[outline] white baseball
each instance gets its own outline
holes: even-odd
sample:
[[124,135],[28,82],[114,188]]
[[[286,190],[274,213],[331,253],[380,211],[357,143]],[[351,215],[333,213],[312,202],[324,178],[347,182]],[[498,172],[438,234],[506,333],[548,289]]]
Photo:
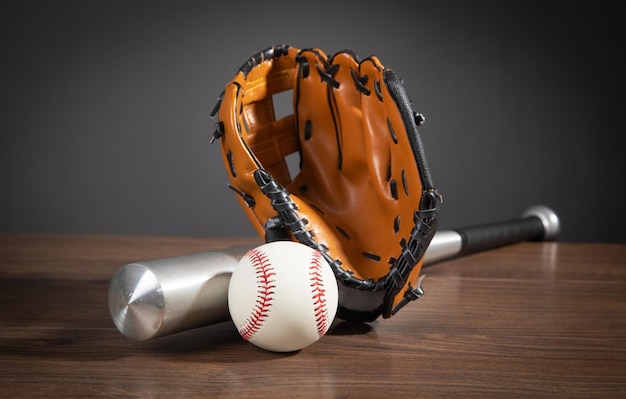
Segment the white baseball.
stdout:
[[300,350],[318,341],[328,330],[335,317],[338,305],[338,292],[337,281],[331,268],[320,252],[300,243],[289,241],[278,241],[264,244],[247,252],[240,260],[231,277],[228,292],[228,305],[231,317],[241,336],[258,347],[275,352],[288,352]]

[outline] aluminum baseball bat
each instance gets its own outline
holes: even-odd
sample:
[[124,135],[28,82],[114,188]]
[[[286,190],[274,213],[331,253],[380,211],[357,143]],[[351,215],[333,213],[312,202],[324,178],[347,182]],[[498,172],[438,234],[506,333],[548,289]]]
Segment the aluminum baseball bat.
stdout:
[[[116,327],[124,336],[137,341],[143,341],[200,327],[224,322],[230,319],[227,300],[228,285],[233,271],[243,255],[255,246],[239,246],[230,248],[174,257],[135,262],[126,265],[119,269],[110,282],[108,297],[108,304],[111,317]],[[552,210],[544,206],[530,207],[519,219],[457,229],[437,231],[424,257],[424,266],[430,264],[523,241],[555,239],[560,229],[559,219]]]

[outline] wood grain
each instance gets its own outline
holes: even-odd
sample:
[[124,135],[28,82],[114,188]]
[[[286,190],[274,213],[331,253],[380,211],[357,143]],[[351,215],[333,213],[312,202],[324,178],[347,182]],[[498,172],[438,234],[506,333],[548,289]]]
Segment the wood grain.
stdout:
[[108,281],[122,265],[135,261],[187,254],[236,245],[253,245],[260,242],[255,238],[206,238],[50,235],[0,235],[0,397],[270,397],[274,398],[485,397],[585,397],[594,398],[623,397],[626,390],[626,244],[523,243],[425,267],[425,296],[390,319],[364,324],[336,321],[328,335],[312,346],[290,355],[265,352],[242,340],[230,321],[144,342],[129,341],[116,330],[107,311]]

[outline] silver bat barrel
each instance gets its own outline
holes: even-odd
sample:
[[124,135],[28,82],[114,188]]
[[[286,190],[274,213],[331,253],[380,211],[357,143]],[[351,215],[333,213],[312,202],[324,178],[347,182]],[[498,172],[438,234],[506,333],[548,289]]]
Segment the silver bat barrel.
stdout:
[[[230,277],[240,259],[253,246],[241,246],[186,255],[131,263],[120,268],[110,282],[108,297],[109,310],[114,324],[123,335],[134,340],[143,341],[229,320],[227,294]],[[437,262],[523,241],[534,240],[553,240],[560,230],[559,218],[552,210],[544,206],[536,206],[529,209],[518,219],[459,229],[437,231],[424,257],[424,266]]]
[[245,252],[253,247],[240,246],[225,249],[192,254],[181,256],[130,263],[119,269],[110,282],[108,297],[109,310],[114,324],[123,335],[134,340],[141,341],[229,320],[229,313],[227,305],[227,294],[228,286],[233,270]]

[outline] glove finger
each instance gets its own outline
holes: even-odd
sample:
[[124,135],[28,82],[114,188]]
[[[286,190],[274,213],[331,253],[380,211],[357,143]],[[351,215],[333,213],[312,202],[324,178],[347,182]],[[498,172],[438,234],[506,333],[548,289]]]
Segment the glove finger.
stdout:
[[332,64],[329,69],[334,79],[338,84],[332,87],[329,93],[329,106],[333,114],[340,157],[337,167],[341,174],[350,181],[358,184],[356,180],[368,175],[363,173],[367,165],[367,155],[363,140],[363,131],[368,128],[363,125],[362,109],[360,103],[364,92],[357,90],[363,86],[356,85],[361,83],[356,80],[359,76],[359,58],[352,52],[347,50],[335,54],[332,58]]
[[[295,179],[290,191],[296,193],[306,191],[306,186],[314,182],[316,190],[315,195],[321,198],[330,198],[337,189],[331,176],[337,174],[337,168],[341,160],[341,154],[338,142],[335,125],[335,118],[328,101],[333,83],[326,71],[330,65],[326,54],[318,49],[302,50],[298,58],[299,65],[294,98],[294,106],[300,143],[301,168],[300,173]],[[322,154],[324,159],[319,159]]]
[[363,117],[362,115],[364,154],[369,154],[366,158],[369,175],[372,180],[372,185],[378,189],[373,191],[382,196],[381,201],[387,201],[392,195],[390,184],[392,171],[391,156],[391,147],[394,137],[390,132],[383,101],[382,89],[384,89],[383,72],[384,68],[376,58],[370,56],[360,64],[358,81],[364,85],[361,103]]

